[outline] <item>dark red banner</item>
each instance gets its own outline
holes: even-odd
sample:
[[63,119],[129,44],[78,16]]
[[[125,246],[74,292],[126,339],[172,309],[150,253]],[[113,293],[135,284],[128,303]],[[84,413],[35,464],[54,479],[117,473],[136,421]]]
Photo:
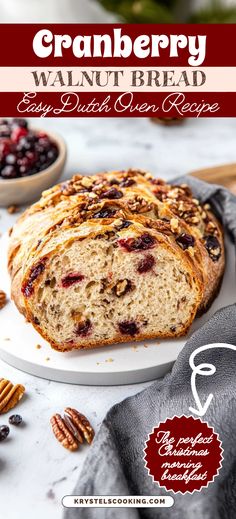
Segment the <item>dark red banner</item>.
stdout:
[[152,57],[148,56],[143,59],[138,58],[132,51],[130,56],[126,58],[110,57],[88,57],[78,58],[74,56],[71,47],[63,49],[63,57],[50,57],[41,58],[37,57],[33,50],[33,41],[37,32],[43,29],[51,31],[53,35],[70,35],[72,40],[77,36],[91,36],[91,48],[93,53],[93,35],[110,35],[113,40],[114,28],[122,28],[122,35],[129,35],[133,41],[140,35],[187,35],[207,35],[206,48],[206,55],[203,66],[236,66],[235,40],[236,30],[235,24],[222,25],[218,24],[109,24],[43,24],[1,24],[0,39],[0,66],[113,66],[134,66],[138,65],[149,66],[188,66],[188,52],[187,48],[182,48],[178,57],[170,57],[168,48],[160,48],[160,57]]
[[[36,93],[32,93],[35,97],[30,99],[22,93],[8,92],[2,92],[0,95],[0,112],[2,117],[12,116],[35,117],[137,117],[236,117],[236,93],[217,93],[213,92],[201,93],[171,93],[173,94],[138,92],[132,93],[128,92],[122,93],[106,93],[102,92],[92,93],[87,92],[79,93],[40,92]],[[68,100],[68,95],[70,99],[69,104],[65,105]]]

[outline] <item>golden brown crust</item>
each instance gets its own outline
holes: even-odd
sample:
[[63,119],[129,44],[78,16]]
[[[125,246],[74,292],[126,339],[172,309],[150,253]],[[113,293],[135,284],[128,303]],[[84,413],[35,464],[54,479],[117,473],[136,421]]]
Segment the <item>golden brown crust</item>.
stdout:
[[[145,229],[152,233],[167,247],[171,247],[185,264],[199,288],[199,299],[191,317],[178,334],[173,333],[157,336],[162,337],[185,335],[197,311],[205,311],[220,284],[224,269],[224,248],[223,233],[219,223],[212,213],[209,207],[200,205],[198,200],[194,199],[188,186],[171,186],[159,179],[155,179],[148,173],[137,170],[126,171],[103,173],[89,177],[77,175],[70,180],[54,187],[43,194],[39,202],[30,207],[19,219],[12,232],[10,241],[8,266],[12,281],[12,297],[18,308],[44,337],[51,342],[46,330],[42,330],[34,318],[28,299],[22,291],[32,277],[32,272],[45,261],[49,261],[58,249],[73,241],[104,234],[121,236],[127,231],[121,227],[123,221],[130,221],[132,229],[138,235],[141,229]],[[89,348],[102,346],[99,342],[86,340],[78,348]],[[66,345],[51,344],[55,349],[66,350],[73,349],[76,345]],[[127,342],[131,338],[117,334],[116,342]],[[134,340],[154,338],[144,334],[133,339]],[[109,339],[103,340],[103,344],[111,344],[115,341]],[[40,275],[34,282],[34,290],[40,281]]]

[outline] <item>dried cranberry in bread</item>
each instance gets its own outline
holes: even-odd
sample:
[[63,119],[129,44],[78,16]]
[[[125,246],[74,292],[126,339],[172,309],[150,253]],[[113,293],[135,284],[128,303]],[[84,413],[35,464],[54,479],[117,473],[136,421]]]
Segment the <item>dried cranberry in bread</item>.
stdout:
[[219,288],[224,269],[224,245],[221,227],[208,206],[201,207],[187,186],[171,186],[142,171],[131,170],[105,173],[88,177],[79,175],[43,193],[40,201],[29,208],[18,221],[11,234],[9,252],[9,270],[12,281],[12,297],[18,308],[55,349],[62,351],[76,349],[99,347],[107,344],[160,337],[177,337],[185,334],[197,313],[207,308]]

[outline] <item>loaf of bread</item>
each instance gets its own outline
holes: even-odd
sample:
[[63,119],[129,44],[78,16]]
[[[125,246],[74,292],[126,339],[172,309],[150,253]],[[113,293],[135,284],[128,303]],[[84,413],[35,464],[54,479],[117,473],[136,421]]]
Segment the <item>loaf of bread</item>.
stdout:
[[187,185],[174,186],[152,177],[150,173],[137,170],[104,173],[88,177],[79,175],[43,193],[39,202],[31,206],[19,219],[11,233],[9,251],[9,270],[12,282],[12,298],[19,309],[53,348],[62,351],[99,347],[115,343],[154,338],[179,337],[187,332],[195,316],[206,309],[217,294],[224,270],[224,246],[222,228],[208,205],[201,206]]

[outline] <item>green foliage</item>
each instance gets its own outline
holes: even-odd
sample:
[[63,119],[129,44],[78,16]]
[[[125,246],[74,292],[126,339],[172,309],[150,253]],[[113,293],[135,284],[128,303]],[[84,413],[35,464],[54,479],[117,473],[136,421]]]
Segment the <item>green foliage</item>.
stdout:
[[[206,8],[201,9],[193,14],[189,14],[186,9],[186,2],[179,0],[100,0],[100,2],[106,9],[115,13],[123,20],[129,23],[172,23],[178,21],[178,22],[201,23],[236,23],[236,7],[225,6],[223,0],[211,0]],[[191,0],[188,3],[188,9],[191,13]]]
[[174,20],[172,11],[172,7],[173,1],[161,2],[162,1],[148,0],[101,0],[101,2],[106,9],[113,12],[117,13],[122,19],[129,23],[172,23]]
[[236,7],[225,7],[218,2],[213,2],[209,8],[202,9],[191,16],[189,22],[192,23],[236,23]]

